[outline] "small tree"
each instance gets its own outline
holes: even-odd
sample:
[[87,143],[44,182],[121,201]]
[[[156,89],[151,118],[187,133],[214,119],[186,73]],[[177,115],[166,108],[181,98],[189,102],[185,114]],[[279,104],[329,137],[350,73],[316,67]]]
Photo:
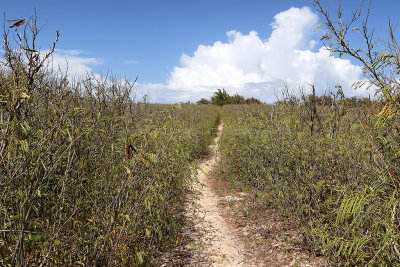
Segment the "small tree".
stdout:
[[213,104],[220,106],[224,106],[222,105],[227,104],[230,97],[228,93],[227,93],[225,89],[217,89],[217,91],[216,91],[211,99],[212,104]]

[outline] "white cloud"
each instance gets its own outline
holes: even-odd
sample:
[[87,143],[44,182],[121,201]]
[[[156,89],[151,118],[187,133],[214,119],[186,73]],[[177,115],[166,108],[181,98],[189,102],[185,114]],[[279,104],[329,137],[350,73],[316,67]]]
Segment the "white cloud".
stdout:
[[53,55],[52,60],[52,67],[56,69],[60,68],[64,72],[68,70],[69,75],[72,77],[76,76],[78,77],[82,77],[86,75],[86,73],[92,73],[93,71],[92,67],[98,65],[103,64],[103,61],[101,59],[90,57],[86,57],[82,56],[83,52],[79,50],[68,50],[56,49]]
[[272,102],[276,100],[274,93],[285,81],[289,86],[294,87],[300,83],[316,83],[318,91],[324,92],[328,84],[332,89],[338,82],[342,85],[346,96],[361,95],[367,95],[366,91],[360,89],[356,91],[350,88],[352,83],[361,78],[361,68],[354,65],[348,60],[331,57],[329,52],[323,46],[316,51],[312,51],[318,42],[312,39],[314,31],[318,22],[318,16],[307,7],[301,8],[291,8],[278,14],[274,17],[275,21],[270,25],[273,30],[269,38],[262,40],[256,31],[252,31],[246,35],[234,30],[227,32],[228,42],[217,41],[211,46],[200,45],[193,55],[182,55],[179,66],[174,67],[166,84],[138,84],[136,89],[149,94],[150,100],[158,102],[177,102],[190,100],[195,101],[203,97],[209,98],[217,88],[225,88],[229,94],[239,93],[247,97],[253,96],[259,98],[263,101]]

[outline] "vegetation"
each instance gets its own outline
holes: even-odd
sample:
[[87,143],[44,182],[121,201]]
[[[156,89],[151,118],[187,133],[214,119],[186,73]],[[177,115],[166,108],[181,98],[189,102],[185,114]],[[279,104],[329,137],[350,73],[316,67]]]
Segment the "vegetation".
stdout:
[[[4,28],[0,74],[0,265],[10,266],[47,265],[148,265],[162,252],[179,243],[179,235],[185,223],[184,206],[196,160],[208,154],[208,146],[220,120],[224,121],[225,127],[221,139],[220,175],[255,192],[257,199],[298,224],[306,248],[328,257],[332,264],[359,265],[400,265],[400,148],[399,95],[400,51],[393,26],[389,23],[389,38],[387,42],[376,43],[368,26],[369,11],[363,14],[362,7],[346,22],[340,5],[335,20],[318,0],[314,0],[315,7],[325,18],[323,39],[333,54],[353,57],[363,65],[366,80],[356,83],[355,87],[367,86],[377,89],[376,101],[345,97],[339,84],[331,95],[317,96],[315,87],[311,85],[311,93],[296,97],[284,89],[282,99],[273,105],[242,105],[261,103],[258,99],[229,94],[223,89],[218,89],[210,99],[201,99],[197,103],[214,105],[166,105],[135,102],[131,95],[135,82],[93,75],[75,80],[48,67],[60,34],[47,51],[40,51],[35,43],[41,28],[36,26],[35,15],[26,24],[23,19],[14,23],[15,33]],[[359,33],[366,48],[352,48],[347,37],[352,32]],[[363,18],[361,25],[354,25]]]
[[[326,23],[320,26],[326,29],[323,39],[334,54],[347,55],[359,60],[363,67],[367,80],[356,83],[355,87],[367,86],[377,88],[376,103],[367,100],[345,99],[339,85],[335,95],[316,97],[314,86],[308,96],[304,94],[299,98],[286,93],[284,99],[272,106],[224,106],[222,115],[226,130],[221,139],[221,175],[254,189],[260,199],[284,215],[296,220],[303,234],[305,245],[312,250],[316,249],[336,264],[357,265],[381,265],[392,266],[400,264],[400,250],[399,175],[400,171],[399,122],[399,89],[400,53],[393,27],[389,22],[389,37],[387,42],[380,43],[373,41],[373,31],[368,30],[369,10],[363,17],[362,8],[354,13],[349,22],[344,19],[342,7],[338,6],[338,19],[331,19],[329,10],[323,8],[319,1],[315,0],[315,7],[326,18]],[[364,43],[365,49],[351,47],[347,38],[351,31],[358,32]],[[363,19],[360,27],[353,25]]]
[[197,104],[213,104],[218,106],[222,106],[228,104],[261,104],[261,101],[253,97],[249,98],[244,98],[244,97],[237,94],[231,96],[227,93],[225,89],[217,89],[217,90],[211,98],[211,100],[206,100],[208,99],[203,98],[198,101],[197,100]]
[[336,102],[333,108],[321,105],[315,105],[309,102],[299,105],[284,103],[274,106],[225,106],[222,115],[226,131],[221,138],[221,175],[255,189],[259,199],[272,207],[283,215],[295,219],[302,228],[305,244],[311,249],[319,248],[320,253],[327,255],[334,255],[333,262],[344,258],[350,263],[367,263],[381,246],[382,239],[386,232],[381,228],[386,214],[387,225],[390,225],[391,215],[385,206],[394,201],[392,194],[382,195],[383,188],[392,182],[382,171],[373,167],[377,159],[372,153],[377,149],[376,144],[370,143],[368,137],[375,134],[371,118],[373,114],[370,106],[348,107]]
[[21,27],[15,33],[5,30],[3,37],[4,43],[0,77],[0,265],[4,266],[107,265],[131,265],[146,264],[166,247],[177,244],[179,232],[184,223],[182,212],[193,168],[193,160],[207,152],[207,146],[218,119],[218,109],[193,105],[151,105],[147,103],[135,103],[130,97],[134,83],[119,80],[113,77],[99,77],[92,75],[74,82],[64,74],[52,71],[47,66],[59,36],[47,52],[38,51],[36,42],[39,29],[34,15],[21,32]]

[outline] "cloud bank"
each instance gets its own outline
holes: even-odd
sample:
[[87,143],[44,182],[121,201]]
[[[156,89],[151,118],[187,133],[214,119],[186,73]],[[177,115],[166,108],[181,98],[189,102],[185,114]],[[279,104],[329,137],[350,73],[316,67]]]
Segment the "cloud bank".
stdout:
[[315,83],[320,92],[324,92],[328,86],[332,89],[338,82],[342,85],[346,96],[363,96],[369,94],[364,90],[353,90],[350,85],[361,78],[362,71],[360,67],[352,64],[349,60],[331,57],[329,52],[325,47],[315,48],[318,41],[311,39],[318,22],[318,16],[307,7],[301,8],[291,8],[275,15],[271,34],[265,41],[254,31],[244,34],[234,30],[227,32],[227,42],[216,41],[212,46],[199,45],[197,49],[192,56],[182,55],[179,66],[175,66],[171,72],[168,81],[164,84],[138,84],[138,90],[149,94],[150,100],[157,102],[166,102],[195,101],[203,97],[209,98],[217,88],[225,88],[229,94],[238,93],[247,97],[253,96],[270,103],[276,100],[275,93],[285,83],[292,87],[308,83]]

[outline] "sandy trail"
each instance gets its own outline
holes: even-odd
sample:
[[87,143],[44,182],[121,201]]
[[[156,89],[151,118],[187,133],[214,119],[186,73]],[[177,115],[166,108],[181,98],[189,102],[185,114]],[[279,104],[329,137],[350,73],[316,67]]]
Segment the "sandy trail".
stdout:
[[[203,252],[205,257],[209,261],[208,264],[214,266],[249,266],[249,264],[245,264],[244,259],[241,255],[244,247],[240,240],[236,238],[233,234],[235,230],[227,222],[222,215],[222,211],[218,206],[220,197],[216,195],[211,188],[209,173],[214,167],[219,160],[218,143],[223,127],[223,122],[218,127],[218,133],[211,148],[214,151],[213,156],[201,163],[198,175],[199,182],[194,185],[196,191],[200,192],[200,196],[195,202],[197,219],[195,220],[196,228],[203,232],[201,243],[205,247]],[[191,207],[189,212],[193,212],[192,207]]]

